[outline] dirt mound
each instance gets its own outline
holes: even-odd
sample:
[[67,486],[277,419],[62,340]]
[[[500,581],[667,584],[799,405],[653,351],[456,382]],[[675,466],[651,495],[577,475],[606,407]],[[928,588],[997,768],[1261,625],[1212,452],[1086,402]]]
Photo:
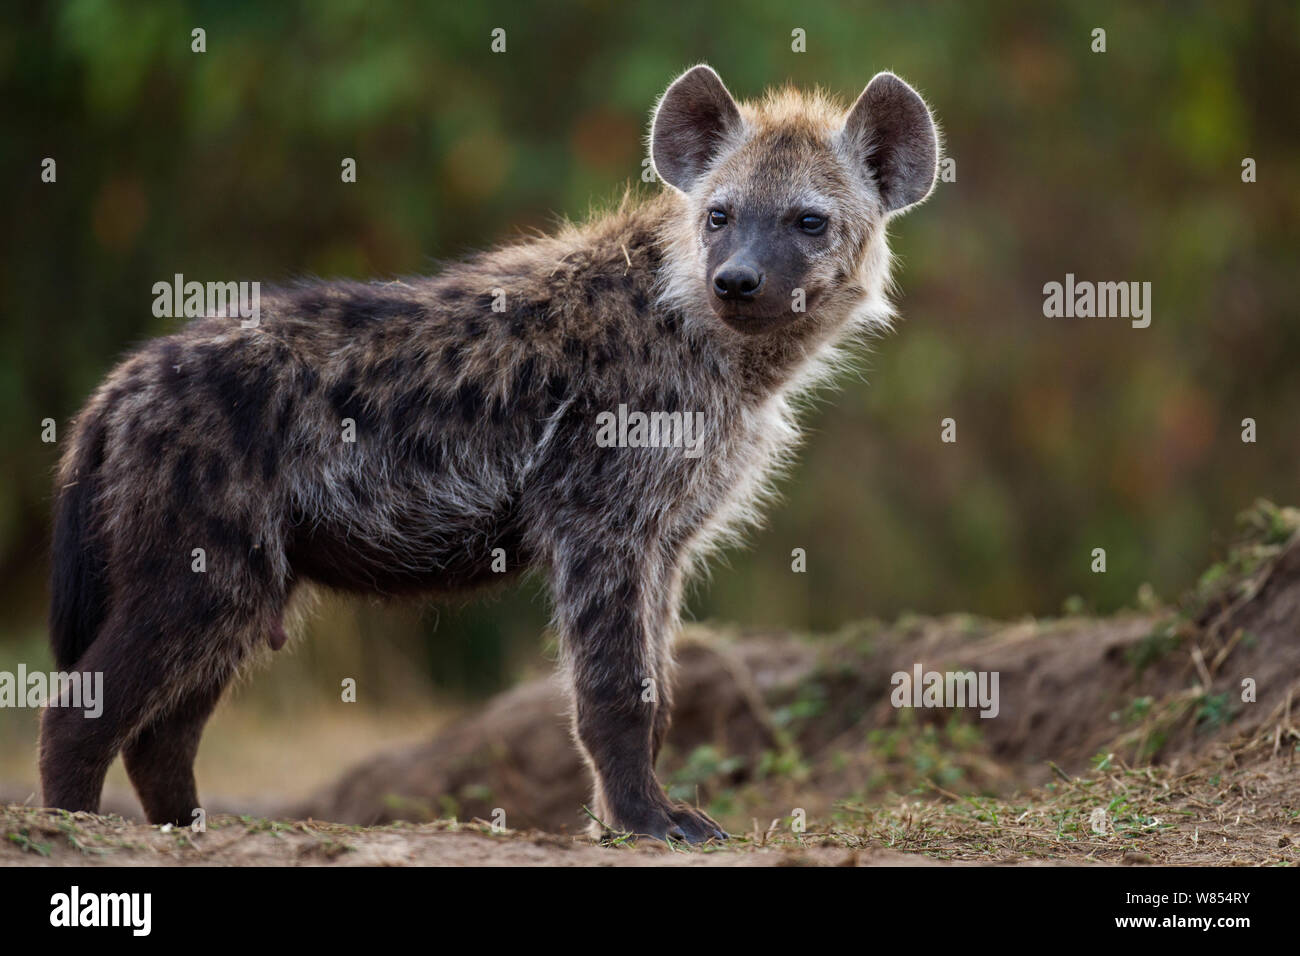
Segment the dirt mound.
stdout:
[[[810,641],[787,635],[734,635],[695,628],[682,640],[674,725],[658,767],[673,797],[698,801],[725,822],[788,817],[796,806],[811,814],[872,800],[887,792],[1002,793],[1046,781],[1052,762],[1072,774],[1085,770],[1095,757],[1109,764],[1175,762],[1205,754],[1222,741],[1255,739],[1252,754],[1292,754],[1300,736],[1291,723],[1291,701],[1300,689],[1300,513],[1261,504],[1245,516],[1249,534],[1177,609],[1154,609],[1101,619],[1071,618],[1003,624],[962,616],[905,619],[892,625],[870,622]],[[311,801],[286,809],[288,815],[368,825],[396,820],[490,819],[501,808],[508,826],[575,832],[586,822],[579,809],[589,798],[589,777],[570,739],[563,694],[554,680],[526,682],[419,747],[368,760]],[[891,704],[892,674],[925,671],[997,673],[998,714],[982,720],[972,708],[896,708]]]

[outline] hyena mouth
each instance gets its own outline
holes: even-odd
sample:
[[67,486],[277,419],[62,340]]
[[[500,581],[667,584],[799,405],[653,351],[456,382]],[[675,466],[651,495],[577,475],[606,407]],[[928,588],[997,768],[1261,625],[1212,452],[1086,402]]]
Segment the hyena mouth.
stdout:
[[732,309],[724,310],[715,309],[715,313],[729,329],[746,334],[761,334],[775,331],[786,327],[798,318],[796,314],[785,312],[774,314],[761,314]]

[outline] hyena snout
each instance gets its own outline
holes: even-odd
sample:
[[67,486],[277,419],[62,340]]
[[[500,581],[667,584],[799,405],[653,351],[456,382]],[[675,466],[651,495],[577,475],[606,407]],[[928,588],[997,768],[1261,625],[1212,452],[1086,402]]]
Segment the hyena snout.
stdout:
[[793,285],[783,269],[765,267],[761,258],[737,254],[727,258],[714,268],[707,280],[713,313],[729,328],[745,334],[768,333],[785,327],[799,317],[791,308],[787,287]]
[[731,259],[716,270],[713,277],[713,292],[719,299],[729,302],[753,302],[760,294],[765,282],[765,275],[752,261]]

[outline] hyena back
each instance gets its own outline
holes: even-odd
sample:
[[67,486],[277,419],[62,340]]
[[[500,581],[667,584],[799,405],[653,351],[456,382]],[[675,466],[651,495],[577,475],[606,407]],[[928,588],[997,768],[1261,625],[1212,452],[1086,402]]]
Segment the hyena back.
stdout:
[[[594,773],[596,816],[615,829],[694,842],[726,836],[705,813],[667,800],[653,770],[671,712],[672,644],[684,580],[706,550],[756,517],[770,477],[798,440],[789,403],[829,368],[838,342],[888,323],[886,220],[930,193],[939,143],[929,112],[913,90],[891,74],[877,75],[847,113],[823,96],[780,91],[753,105],[736,103],[713,71],[701,65],[671,84],[655,112],[650,146],[656,171],[670,188],[548,237],[499,248],[425,278],[383,283],[314,282],[265,294],[256,328],[227,317],[207,317],[143,347],[117,367],[82,410],[59,468],[54,537],[52,644],[60,668],[104,673],[102,716],[51,706],[42,721],[41,773],[47,805],[96,810],[106,770],[119,749],[150,822],[187,823],[199,805],[192,767],[203,727],[228,682],[255,652],[283,644],[285,603],[303,582],[380,595],[457,591],[494,579],[502,551],[511,573],[535,566],[548,574],[572,693],[574,734]],[[702,413],[701,454],[675,447],[605,447],[596,441],[598,417],[621,406],[645,412]]]

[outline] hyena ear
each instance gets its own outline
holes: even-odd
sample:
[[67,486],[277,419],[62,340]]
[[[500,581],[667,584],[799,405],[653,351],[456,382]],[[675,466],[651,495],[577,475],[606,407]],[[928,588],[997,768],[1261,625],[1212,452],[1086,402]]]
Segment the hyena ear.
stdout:
[[687,71],[671,84],[660,101],[653,118],[651,134],[651,157],[656,172],[662,180],[686,193],[721,152],[729,136],[744,127],[738,107],[716,72],[706,65],[699,65]]
[[840,138],[852,157],[869,168],[877,185],[887,213],[897,212],[922,200],[930,193],[936,177],[938,154],[938,134],[929,109],[914,89],[891,72],[881,72],[871,80],[847,116]]

